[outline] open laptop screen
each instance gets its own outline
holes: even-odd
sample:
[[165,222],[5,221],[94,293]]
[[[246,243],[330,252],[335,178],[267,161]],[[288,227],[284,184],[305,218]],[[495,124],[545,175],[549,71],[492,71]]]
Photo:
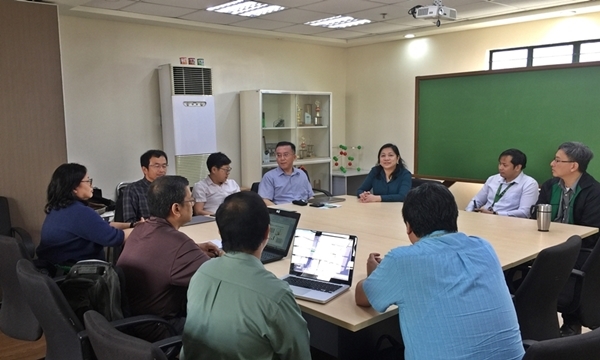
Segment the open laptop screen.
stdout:
[[270,228],[269,239],[267,245],[268,247],[277,249],[285,252],[289,249],[289,245],[292,241],[297,224],[299,220],[300,214],[292,212],[269,208],[270,224]]
[[290,270],[290,274],[305,277],[345,284],[351,284],[356,248],[356,236],[330,233],[302,229],[298,229],[295,234]]

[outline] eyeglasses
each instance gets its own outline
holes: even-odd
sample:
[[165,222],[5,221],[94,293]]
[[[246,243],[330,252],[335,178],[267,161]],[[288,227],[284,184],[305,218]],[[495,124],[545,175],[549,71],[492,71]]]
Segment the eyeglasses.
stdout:
[[189,203],[193,206],[195,205],[196,201],[195,199],[192,199],[188,200],[184,200],[183,203]]
[[83,180],[80,182],[88,182],[91,187],[93,183],[93,179],[91,178],[90,178],[87,180]]
[[166,170],[168,168],[168,164],[153,164],[148,166],[151,167],[157,170],[160,169]]
[[293,156],[293,154],[289,153],[276,153],[276,157],[279,158],[287,158],[291,156]]
[[219,169],[222,170],[226,172],[226,173],[230,173],[232,171],[232,167],[226,167],[228,168],[223,167]]
[[556,158],[552,160],[553,162],[558,163],[573,163],[577,161],[564,160],[556,159]]

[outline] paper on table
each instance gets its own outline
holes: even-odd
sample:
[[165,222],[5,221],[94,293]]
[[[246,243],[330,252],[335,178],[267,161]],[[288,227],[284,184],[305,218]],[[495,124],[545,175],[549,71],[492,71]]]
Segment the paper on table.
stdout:
[[219,249],[222,249],[222,241],[219,239],[214,239],[209,241],[216,245]]
[[336,204],[324,203],[323,206],[318,208],[319,209],[329,209],[338,208],[342,206],[337,204]]

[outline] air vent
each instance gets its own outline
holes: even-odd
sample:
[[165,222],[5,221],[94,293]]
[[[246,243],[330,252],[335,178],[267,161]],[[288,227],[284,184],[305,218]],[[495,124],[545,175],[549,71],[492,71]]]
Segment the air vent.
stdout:
[[212,75],[211,68],[197,67],[188,67],[172,66],[173,76],[173,95],[212,95]]

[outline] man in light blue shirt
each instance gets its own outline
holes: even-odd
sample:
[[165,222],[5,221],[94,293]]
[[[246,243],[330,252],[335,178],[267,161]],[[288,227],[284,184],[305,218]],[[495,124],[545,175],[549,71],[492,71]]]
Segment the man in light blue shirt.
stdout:
[[307,200],[315,196],[307,176],[303,171],[293,167],[293,163],[296,158],[296,149],[294,143],[283,141],[276,144],[276,158],[278,167],[267,172],[263,177],[259,185],[258,193],[267,205],[290,203],[294,200]]
[[466,211],[472,211],[491,214],[527,218],[530,216],[530,208],[537,202],[538,196],[538,184],[536,180],[531,177],[524,174],[523,171],[525,169],[527,160],[526,155],[518,149],[508,149],[501,153],[498,160],[498,167],[499,173],[489,177],[482,188],[467,206]]
[[458,209],[452,194],[443,185],[436,183],[426,183],[412,190],[407,194],[402,211],[409,239],[413,245],[392,249],[382,260],[377,252],[370,254],[367,264],[368,277],[357,284],[355,295],[357,306],[372,306],[381,313],[393,304],[398,306],[401,331],[405,347],[404,354],[406,360],[455,360],[459,359],[514,360],[521,359],[524,354],[516,313],[497,257],[491,245],[485,240],[459,233],[457,227]]

